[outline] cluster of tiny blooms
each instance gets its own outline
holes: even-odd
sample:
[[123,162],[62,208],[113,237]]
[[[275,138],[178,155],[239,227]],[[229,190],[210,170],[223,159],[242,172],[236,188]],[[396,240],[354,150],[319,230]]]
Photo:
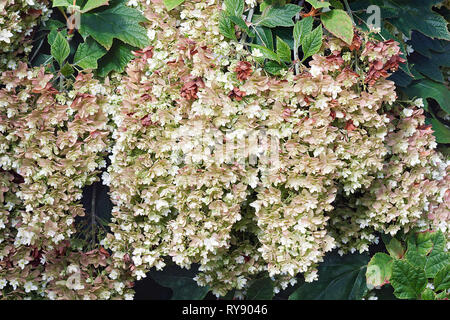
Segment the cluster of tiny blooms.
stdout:
[[47,21],[51,13],[49,6],[50,1],[46,0],[2,0],[0,3],[0,70],[9,69],[15,69],[19,61],[25,57],[31,52],[32,46],[31,40],[32,35],[40,21]]
[[[111,187],[111,198],[114,204],[111,232],[102,243],[113,251],[115,268],[130,271],[138,281],[152,268],[161,269],[169,262],[188,268],[195,263],[200,265],[196,280],[199,285],[209,285],[215,295],[222,296],[232,289],[244,292],[253,279],[266,272],[277,282],[276,291],[294,282],[297,273],[303,273],[307,282],[317,279],[317,267],[326,253],[339,246],[342,250],[368,250],[368,244],[378,241],[374,231],[384,231],[394,234],[403,227],[406,232],[412,227],[430,225],[445,229],[448,222],[447,164],[434,150],[435,144],[429,127],[423,127],[423,116],[417,108],[403,109],[395,104],[396,96],[394,83],[385,79],[402,61],[397,43],[372,41],[365,35],[356,35],[351,47],[336,38],[326,36],[321,51],[298,76],[287,70],[281,77],[269,77],[242,44],[224,39],[219,30],[220,1],[188,1],[169,13],[160,0],[141,6],[150,22],[147,31],[152,45],[136,53],[137,58],[129,65],[119,87],[111,114],[116,125],[110,166],[103,179]],[[270,150],[258,144],[249,147],[240,154],[223,152],[222,145],[243,137],[259,128],[264,128],[268,138],[280,142],[279,149]],[[359,69],[355,70],[350,58],[354,50],[359,58]],[[357,206],[365,209],[356,219],[351,214]],[[265,160],[277,152],[277,165]]]
[[80,73],[69,92],[60,92],[52,86],[52,75],[39,68],[31,69],[24,63],[20,63],[15,71],[4,71],[0,78],[4,86],[0,91],[0,168],[1,172],[0,197],[1,202],[0,215],[0,296],[7,299],[31,298],[64,299],[104,299],[118,297],[133,296],[129,281],[121,281],[124,274],[112,270],[110,254],[101,247],[87,251],[71,245],[69,240],[75,232],[75,219],[85,213],[80,201],[83,186],[91,184],[98,179],[99,168],[106,166],[104,158],[109,140],[108,118],[103,110],[107,99],[107,90],[88,74]]
[[[439,229],[449,235],[450,182],[448,161],[437,150],[431,128],[425,124],[420,98],[407,105],[396,102],[395,84],[385,78],[403,62],[397,42],[372,40],[367,34],[356,33],[351,46],[326,34],[322,47],[299,75],[288,69],[276,77],[267,75],[260,64],[260,51],[250,53],[244,44],[227,40],[219,33],[219,16],[224,7],[223,0],[187,1],[168,13],[162,0],[127,2],[142,11],[149,21],[146,25],[150,46],[134,53],[136,57],[128,66],[124,75],[116,75],[100,84],[90,73],[80,73],[68,92],[53,88],[54,76],[44,70],[16,62],[17,57],[29,50],[26,40],[33,21],[13,19],[14,15],[46,16],[48,10],[39,3],[28,0],[0,8],[12,18],[0,20],[3,64],[10,64],[1,75],[0,104],[0,299],[133,299],[133,281],[143,279],[151,268],[162,269],[169,263],[188,268],[198,263],[197,284],[208,285],[217,296],[223,296],[235,288],[237,297],[242,297],[253,280],[268,274],[275,282],[275,293],[293,283],[300,272],[308,283],[317,279],[317,267],[327,252],[336,248],[342,253],[368,250],[369,245],[377,242],[376,231],[394,235],[400,231]],[[80,201],[83,188],[97,180],[107,152],[111,162],[102,178],[109,187],[113,208],[110,233],[93,249],[75,245],[77,222],[85,213]],[[257,0],[245,1],[247,7],[255,7]]]

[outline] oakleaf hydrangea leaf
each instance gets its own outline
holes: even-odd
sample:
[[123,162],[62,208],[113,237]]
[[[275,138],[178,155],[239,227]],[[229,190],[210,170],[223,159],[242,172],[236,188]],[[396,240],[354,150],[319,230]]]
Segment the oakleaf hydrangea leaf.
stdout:
[[403,257],[405,251],[400,241],[394,238],[393,238],[385,245],[387,250],[391,256],[391,257],[399,259]]
[[450,264],[448,264],[442,268],[436,275],[434,279],[434,286],[436,291],[445,290],[450,289]]
[[209,290],[209,287],[205,286],[205,287],[198,286],[194,279],[196,274],[195,270],[191,269],[189,270],[181,268],[177,266],[166,266],[163,271],[150,271],[150,277],[162,286],[172,289],[173,293],[171,300],[201,300],[205,297]]
[[244,0],[225,0],[224,2],[226,7],[226,11],[229,15],[242,16],[242,15],[244,11]]
[[[58,32],[56,36],[50,45],[51,45],[51,55],[53,56],[60,66],[62,66],[63,62],[68,56],[70,52],[70,49],[69,44],[67,40],[63,35],[61,32]],[[50,43],[50,38],[49,41]]]
[[223,12],[221,12],[219,20],[219,29],[221,34],[227,38],[231,39],[236,40],[234,25],[230,18]]
[[73,64],[77,65],[84,69],[97,69],[98,65],[97,60],[106,54],[107,50],[90,37],[87,37],[85,42],[80,44],[75,54]]
[[425,273],[423,269],[412,264],[404,260],[394,260],[392,270],[391,282],[394,289],[394,293],[397,298],[402,299],[417,299],[419,298],[427,283],[427,279]]
[[289,298],[291,300],[360,300],[366,293],[368,289],[366,285],[365,273],[367,264],[369,260],[369,256],[365,254],[352,254],[341,256],[334,253],[325,258],[325,260],[318,268],[319,280],[309,283],[305,283],[298,288]]
[[247,291],[246,298],[246,299],[251,300],[271,300],[274,294],[273,290],[274,286],[273,282],[270,278],[266,277],[267,278],[263,278],[255,280],[250,286]]
[[112,71],[123,72],[128,62],[135,56],[130,52],[136,48],[130,46],[120,41],[115,41],[113,45],[106,55],[103,56],[98,62],[98,76],[104,77]]
[[107,49],[111,48],[114,39],[118,39],[132,46],[142,48],[148,45],[149,41],[146,29],[138,23],[146,22],[146,18],[137,10],[126,6],[123,0],[115,3],[104,10],[97,12],[91,12],[82,14],[81,19],[80,32],[84,38],[90,35],[103,46]]
[[277,52],[276,52],[278,56],[280,59],[281,60],[285,62],[290,62],[291,60],[291,50],[288,44],[284,42],[281,38],[277,37],[276,40]]
[[315,20],[311,17],[307,17],[302,19],[295,24],[293,32],[294,40],[294,50],[298,50],[299,47],[302,43],[305,36],[311,32],[313,25],[313,21]]
[[278,7],[270,6],[265,9],[263,13],[258,19],[255,24],[259,25],[264,26],[272,28],[282,26],[287,27],[294,26],[293,18],[296,14],[300,12],[301,8],[300,6],[292,4],[286,4],[288,5]]
[[322,38],[323,34],[321,25],[317,27],[311,32],[307,34],[303,40],[302,45],[303,56],[302,61],[303,61],[307,58],[317,53],[320,49],[322,45]]

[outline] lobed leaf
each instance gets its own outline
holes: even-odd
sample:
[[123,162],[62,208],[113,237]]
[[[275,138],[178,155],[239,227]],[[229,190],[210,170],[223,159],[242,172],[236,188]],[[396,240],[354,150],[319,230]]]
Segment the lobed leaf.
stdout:
[[58,32],[52,42],[49,37],[49,42],[51,46],[51,54],[55,59],[61,67],[62,67],[64,60],[69,56],[70,50],[69,44],[67,40],[62,34],[61,32]]
[[97,72],[100,77],[104,77],[112,71],[123,72],[125,68],[129,61],[134,58],[134,56],[131,51],[136,49],[131,46],[120,41],[115,41],[108,53],[98,60],[98,67]]
[[294,293],[290,295],[289,300],[361,300],[368,290],[365,278],[366,267],[369,260],[368,255],[360,255],[356,254],[346,255],[341,257],[336,254],[333,254],[325,258],[325,261],[318,266],[319,274],[319,279],[311,283],[305,283],[298,288]]
[[183,269],[177,266],[168,266],[162,271],[156,271],[152,270],[149,276],[162,286],[172,289],[173,294],[170,300],[201,300],[205,297],[209,290],[209,287],[202,287],[198,286],[194,279],[196,272],[193,270]]
[[273,289],[274,291],[274,286],[273,281],[269,278],[267,277],[255,280],[247,290],[246,299],[251,300],[271,300],[274,294]]
[[303,40],[302,45],[303,56],[302,61],[315,54],[320,51],[320,49],[322,45],[322,37],[323,35],[321,26],[319,26],[316,28],[311,32],[307,34]]
[[146,29],[138,23],[148,21],[138,10],[126,6],[123,1],[121,1],[107,9],[99,12],[87,13],[81,16],[80,34],[85,38],[90,35],[98,42],[107,49],[109,50],[113,44],[113,39],[118,39],[132,46],[142,48],[149,44],[149,40],[147,34]]
[[306,35],[310,33],[312,29],[314,20],[313,17],[306,17],[297,22],[294,26],[293,34],[294,40],[294,50],[298,50],[298,49],[302,43]]
[[75,54],[73,64],[77,65],[84,69],[97,69],[98,65],[97,60],[106,54],[107,50],[90,37],[87,37],[85,41],[80,44]]
[[280,60],[286,62],[291,62],[291,50],[288,44],[284,42],[281,38],[277,36],[276,38],[276,42],[277,50],[276,52]]
[[416,299],[420,298],[422,292],[425,288],[427,283],[427,279],[425,273],[423,269],[412,264],[404,260],[394,260],[392,268],[391,283],[394,288],[394,293],[397,298],[402,299]]
[[287,5],[279,7],[270,6],[265,9],[263,13],[256,22],[257,25],[265,26],[271,28],[283,26],[286,27],[294,26],[293,18],[296,14],[300,12],[301,8],[300,6],[292,4],[287,4]]

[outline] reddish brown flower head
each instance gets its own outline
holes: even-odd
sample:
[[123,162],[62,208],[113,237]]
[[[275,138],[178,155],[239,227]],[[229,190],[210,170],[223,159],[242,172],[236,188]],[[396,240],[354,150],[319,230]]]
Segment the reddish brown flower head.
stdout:
[[133,51],[132,50],[132,54],[138,57],[142,57],[146,59],[152,58],[153,56],[153,47],[147,47],[141,50]]
[[186,99],[189,100],[193,100],[198,98],[197,95],[199,88],[204,88],[204,84],[202,79],[198,76],[197,78],[187,81],[183,86],[181,90],[181,96]]
[[384,65],[380,60],[376,60],[371,63],[368,73],[366,77],[365,82],[372,86],[380,77],[386,77],[389,75],[388,72],[393,72],[397,70],[399,66],[399,63],[404,63],[406,60],[402,58],[398,55],[393,55]]
[[352,51],[361,49],[360,48],[362,43],[361,38],[355,31],[352,42],[349,48]]
[[246,61],[239,61],[234,71],[237,73],[237,79],[241,81],[244,81],[248,79],[253,71],[250,63]]
[[237,101],[241,101],[244,96],[245,96],[245,92],[244,92],[238,89],[240,88],[234,87],[234,88],[228,95],[229,98],[230,96],[230,99],[233,99]]
[[146,116],[144,116],[141,120],[141,122],[144,127],[152,125],[154,125],[153,121],[151,120],[151,116],[150,114]]
[[352,120],[348,120],[346,124],[345,128],[348,132],[352,131],[356,129],[356,125],[355,127]]
[[334,120],[336,117],[336,112],[333,110],[331,110],[330,113],[331,118]]

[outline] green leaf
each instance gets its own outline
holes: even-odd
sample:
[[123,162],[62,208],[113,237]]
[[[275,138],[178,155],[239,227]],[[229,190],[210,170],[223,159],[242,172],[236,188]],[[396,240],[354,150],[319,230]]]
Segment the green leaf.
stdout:
[[150,271],[150,277],[162,286],[172,289],[173,293],[171,300],[201,300],[205,297],[209,290],[209,287],[202,287],[198,286],[194,279],[196,272],[195,270],[191,270],[183,269],[177,266],[166,266],[163,271]]
[[433,118],[429,120],[429,123],[431,123],[437,143],[450,143],[450,128],[443,124],[438,120]]
[[344,9],[344,7],[342,3],[338,0],[329,0],[331,6],[338,9]]
[[226,11],[229,15],[242,16],[242,15],[244,11],[244,0],[225,0],[224,2],[226,7]]
[[237,25],[251,37],[254,37],[255,35],[249,28],[244,20],[240,17],[232,15],[229,16],[229,19]]
[[450,264],[446,264],[448,265],[443,266],[441,270],[435,275],[434,282],[434,286],[436,291],[445,290],[450,289]]
[[31,64],[33,67],[40,66],[45,66],[50,63],[53,59],[54,58],[50,55],[44,54],[38,54]]
[[384,6],[389,8],[397,14],[393,17],[386,18],[388,21],[409,38],[411,37],[411,31],[416,30],[432,38],[450,40],[450,34],[447,28],[447,21],[439,14],[433,11],[432,8],[433,4],[429,1],[417,0],[384,0]]
[[435,294],[431,289],[427,288],[424,288],[426,289],[422,292],[421,297],[422,300],[435,300]]
[[346,255],[341,257],[335,253],[333,253],[325,257],[325,261],[319,265],[319,279],[311,283],[303,283],[294,293],[290,295],[289,300],[360,300],[366,294],[367,290],[365,277],[366,267],[369,260],[369,256],[364,254],[360,255],[356,254]]
[[274,47],[273,40],[273,35],[271,29],[266,27],[256,27],[257,35],[256,40],[257,44],[265,46],[273,51]]
[[138,23],[148,21],[138,10],[128,7],[121,1],[99,12],[82,14],[81,18],[80,32],[84,39],[89,35],[90,35],[103,46],[107,49],[110,49],[113,44],[113,39],[118,39],[134,47],[142,48],[150,44],[147,34],[146,29]]
[[283,41],[282,39],[277,36],[276,41],[277,50],[276,52],[280,60],[284,61],[285,62],[291,62],[291,50],[288,44]]
[[389,282],[390,276],[391,278],[392,270],[393,258],[388,255],[384,253],[378,252],[372,258],[367,266],[366,277],[368,288],[374,287],[381,286]]
[[397,71],[392,74],[392,75],[388,77],[388,80],[390,80],[394,81],[397,87],[402,87],[402,88],[406,87],[411,84],[411,83],[413,79],[406,73],[402,70],[397,70]]
[[442,43],[442,40],[435,39],[431,39],[431,38],[426,36],[419,32],[413,32],[411,38],[410,42],[414,50],[424,56],[430,58],[435,51],[440,53],[445,52],[445,48]]
[[167,10],[169,11],[175,8],[184,2],[184,0],[164,0],[164,5],[165,5]]
[[251,300],[271,300],[274,294],[273,290],[274,286],[273,282],[270,278],[266,277],[267,278],[263,278],[255,280],[247,290],[246,299]]
[[418,299],[426,286],[427,280],[424,270],[420,268],[415,266],[404,260],[394,260],[393,264],[392,269],[391,283],[394,288],[394,293],[397,298],[402,299]]
[[267,61],[264,65],[264,70],[273,75],[280,75],[280,71],[286,68],[281,64],[274,61]]
[[307,58],[317,53],[320,49],[322,45],[322,37],[323,35],[321,26],[316,27],[312,32],[307,34],[303,40],[302,45],[303,56],[302,61],[303,61]]
[[409,62],[415,66],[416,70],[433,80],[440,82],[444,82],[445,80],[441,70],[441,68],[450,66],[450,44],[445,46],[446,52],[430,52],[430,57],[423,56],[417,53],[410,56]]
[[259,49],[263,56],[262,58],[272,60],[279,62],[280,62],[280,60],[277,54],[271,50],[263,46],[255,44],[250,44],[250,45],[252,48],[252,53],[254,49]]
[[52,42],[50,43],[50,38],[49,40],[50,46],[51,44],[51,54],[55,59],[61,67],[63,65],[63,61],[67,58],[70,52],[69,44],[67,40],[62,34],[61,32],[58,32],[56,36]]
[[263,13],[256,22],[257,25],[265,26],[271,28],[282,26],[287,27],[294,25],[293,18],[296,14],[300,12],[301,7],[293,4],[286,4],[288,5],[278,7],[270,6],[265,9]]
[[353,27],[351,19],[346,12],[340,9],[334,9],[324,13],[320,16],[323,24],[326,29],[334,35],[350,45],[353,39]]
[[55,28],[53,28],[47,36],[48,42],[51,47],[52,42],[53,43],[57,36],[59,32],[65,37],[63,38],[67,38],[67,30],[65,29],[61,31],[59,31]]
[[83,13],[87,12],[96,8],[106,5],[108,5],[109,1],[110,0],[88,0],[84,6],[83,7],[81,11]]
[[401,242],[394,238],[392,238],[389,242],[389,243],[385,245],[387,250],[392,257],[397,259],[401,259],[404,255],[405,251],[401,243]]
[[309,3],[316,9],[318,9],[328,7],[330,6],[330,3],[327,1],[311,0],[307,0],[305,1]]
[[445,291],[443,291],[439,293],[435,296],[436,298],[436,300],[448,300],[450,298],[450,294],[446,294],[448,293]]
[[77,50],[75,54],[73,64],[77,65],[84,69],[97,69],[98,65],[97,60],[106,54],[107,50],[90,37],[88,37],[84,42],[79,45]]
[[72,66],[68,63],[66,63],[60,70],[61,74],[65,77],[68,77],[74,73],[74,70]]
[[[52,19],[50,19],[46,21],[39,27],[39,30],[51,30],[55,29],[64,28],[66,27],[66,24],[65,24],[60,21]],[[45,22],[45,26],[44,24]]]
[[408,248],[405,255],[405,259],[413,265],[419,267],[422,269],[426,268],[425,267],[426,261],[426,256],[420,254],[417,248],[412,242],[408,242]]
[[434,246],[433,239],[435,238],[433,233],[429,232],[421,232],[416,234],[415,244],[416,248],[420,255],[428,255],[432,250]]
[[221,34],[227,38],[234,40],[236,40],[236,38],[234,26],[230,18],[223,12],[220,13],[219,24],[219,30]]
[[302,19],[295,24],[293,32],[294,42],[294,50],[297,51],[300,46],[303,42],[305,36],[311,32],[313,25],[313,21],[314,21],[313,17],[307,17]]
[[433,247],[427,258],[425,268],[426,276],[429,278],[434,278],[439,271],[450,263],[450,254],[444,251],[446,241],[444,235],[440,232],[432,233],[431,239],[433,243]]
[[97,69],[99,77],[104,77],[112,71],[123,72],[126,66],[130,60],[134,58],[134,55],[130,52],[136,49],[129,45],[119,41],[115,41],[108,53],[98,60],[98,69]]
[[262,2],[260,5],[260,12],[262,12],[270,5],[266,2]]
[[292,51],[294,48],[293,29],[293,27],[279,27],[281,28],[276,28],[272,30],[275,37],[277,36],[281,38],[284,42],[288,44]]
[[450,114],[450,93],[446,86],[427,79],[414,83],[403,90],[410,98],[418,97],[423,98],[424,105],[424,109],[428,111],[428,103],[426,100],[427,98],[431,98],[437,101],[437,102],[444,111]]
[[69,0],[53,0],[53,4],[52,7],[67,7],[73,5],[73,2]]

